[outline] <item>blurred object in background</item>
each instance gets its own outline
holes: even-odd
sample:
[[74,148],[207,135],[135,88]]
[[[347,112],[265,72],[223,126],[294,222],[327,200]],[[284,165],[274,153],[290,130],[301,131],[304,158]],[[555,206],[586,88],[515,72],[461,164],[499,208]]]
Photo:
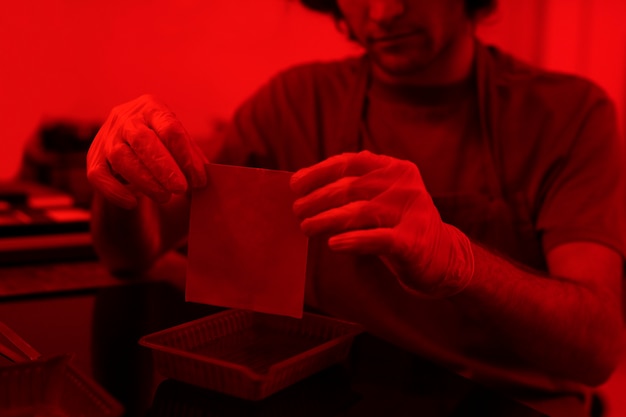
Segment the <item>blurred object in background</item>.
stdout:
[[86,177],[86,155],[90,145],[100,127],[100,123],[57,120],[42,124],[37,133],[26,145],[19,175],[20,180],[32,181],[64,191],[73,197],[77,206],[89,208],[92,192]]
[[17,180],[0,183],[0,265],[73,260],[95,259],[89,227],[90,217],[89,209],[92,192],[86,176],[86,155],[92,141],[99,129],[101,123],[55,120],[41,124],[26,146]]
[[[30,181],[18,181],[4,182],[0,181],[0,265],[20,263],[31,263],[37,261],[57,261],[75,259],[95,259],[91,235],[89,229],[90,213],[88,209],[76,206],[74,198],[66,192]],[[0,284],[0,294],[4,287]]]

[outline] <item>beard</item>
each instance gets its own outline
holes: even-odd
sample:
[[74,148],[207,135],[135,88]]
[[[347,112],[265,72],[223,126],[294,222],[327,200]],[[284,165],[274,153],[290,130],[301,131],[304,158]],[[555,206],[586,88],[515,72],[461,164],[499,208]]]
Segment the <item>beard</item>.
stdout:
[[397,42],[383,43],[374,43],[367,45],[366,51],[372,62],[376,70],[383,74],[388,78],[397,79],[405,79],[436,71],[440,64],[453,49],[453,44],[452,39],[438,43],[427,33],[420,32],[418,35]]
[[389,42],[373,42],[367,45],[366,49],[374,64],[380,69],[389,75],[404,76],[423,71],[430,66],[437,56],[437,49],[433,40],[428,34],[421,32],[403,39],[396,40]]

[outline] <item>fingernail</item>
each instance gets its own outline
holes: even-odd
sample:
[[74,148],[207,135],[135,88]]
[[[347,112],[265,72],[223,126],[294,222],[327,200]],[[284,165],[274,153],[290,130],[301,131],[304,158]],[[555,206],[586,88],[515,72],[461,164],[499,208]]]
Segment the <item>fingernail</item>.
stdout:
[[329,248],[332,250],[337,251],[342,251],[347,250],[351,247],[350,240],[351,239],[346,239],[338,237],[331,237],[328,241]]
[[155,197],[156,202],[160,204],[164,204],[170,201],[171,197],[171,194],[169,193],[160,194]]
[[305,220],[300,223],[300,228],[303,233],[308,236],[312,236],[314,233],[314,231],[310,224],[311,223],[306,220]]
[[118,205],[122,208],[127,210],[131,210],[137,207],[137,201],[136,199],[132,200],[128,199],[124,199],[117,202]]
[[179,194],[185,193],[188,189],[189,188],[187,182],[185,181],[186,182],[176,184],[176,187],[171,190],[173,192]]
[[170,175],[169,186],[166,187],[170,192],[179,194],[185,192],[188,187],[186,178],[181,174],[173,171]]
[[181,184],[174,184],[174,185],[170,187],[166,187],[167,191],[173,194],[183,194],[185,191],[186,193],[187,187],[185,186],[181,186]]
[[292,210],[294,214],[298,219],[303,220],[301,219],[302,209],[302,204],[300,199],[299,199],[295,201],[292,206]]
[[296,185],[298,181],[299,182],[302,178],[304,174],[303,170],[296,171],[298,172],[293,173],[290,179],[290,185],[293,190]]

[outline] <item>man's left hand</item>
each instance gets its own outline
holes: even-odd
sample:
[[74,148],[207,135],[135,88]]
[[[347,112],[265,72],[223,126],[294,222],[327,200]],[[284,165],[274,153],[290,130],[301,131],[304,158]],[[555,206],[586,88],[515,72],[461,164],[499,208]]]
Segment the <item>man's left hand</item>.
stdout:
[[293,207],[302,229],[309,236],[322,234],[330,236],[328,243],[332,250],[364,255],[378,255],[398,278],[403,285],[426,295],[444,297],[458,293],[467,286],[473,276],[473,256],[469,239],[457,229],[443,222],[422,180],[418,167],[410,162],[364,151],[359,153],[348,153],[334,156],[311,167],[300,170],[292,176],[291,185],[297,197]]

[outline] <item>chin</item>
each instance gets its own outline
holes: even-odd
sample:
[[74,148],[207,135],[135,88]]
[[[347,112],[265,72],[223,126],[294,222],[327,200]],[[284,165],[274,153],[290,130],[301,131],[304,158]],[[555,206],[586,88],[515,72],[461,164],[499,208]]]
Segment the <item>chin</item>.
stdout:
[[423,57],[374,57],[374,61],[379,68],[381,70],[385,73],[390,76],[405,77],[417,74],[427,69],[433,60],[428,57]]

